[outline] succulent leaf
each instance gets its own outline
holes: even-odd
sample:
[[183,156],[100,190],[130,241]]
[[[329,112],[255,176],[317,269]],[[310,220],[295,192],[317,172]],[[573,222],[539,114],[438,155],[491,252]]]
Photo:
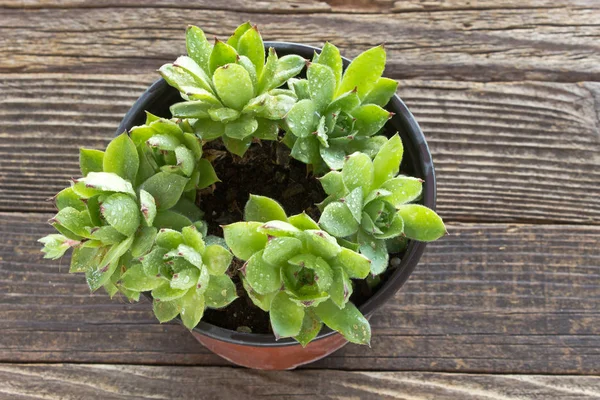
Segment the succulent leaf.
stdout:
[[226,64],[216,69],[213,76],[213,83],[219,97],[225,106],[229,107],[236,110],[241,110],[253,96],[253,87],[252,82],[248,73],[243,67],[237,64]]
[[375,83],[373,87],[363,99],[363,104],[375,104],[381,107],[384,107],[396,93],[398,82],[392,79],[381,77]]
[[103,164],[104,152],[99,150],[91,149],[80,148],[79,159],[80,165],[80,169],[83,176],[85,176],[90,172],[103,172]]
[[224,226],[223,227],[224,237],[227,244],[235,256],[242,260],[247,260],[255,253],[263,249],[267,243],[267,234],[257,231],[263,224],[259,222],[239,222]]
[[188,179],[179,175],[165,172],[159,172],[151,177],[142,184],[140,188],[148,192],[155,199],[156,205],[159,210],[165,210],[174,206],[179,200]]
[[339,202],[334,202],[326,206],[319,221],[319,225],[326,231],[332,235],[338,237],[345,237],[354,234],[358,229],[359,224],[356,221],[352,213],[346,204]]
[[404,234],[410,239],[427,242],[437,240],[446,234],[446,228],[441,218],[432,210],[424,206],[417,204],[406,204],[398,207],[398,213],[404,222]]
[[137,150],[135,145],[126,132],[111,141],[108,145],[104,154],[103,161],[103,171],[115,173],[124,179],[130,182],[135,182],[136,175],[139,167],[139,160]]
[[214,308],[222,308],[229,304],[237,298],[237,295],[235,286],[231,279],[226,275],[219,275],[215,276],[211,276],[206,290],[204,293],[205,302],[207,307]]
[[249,200],[247,202],[244,209],[244,219],[247,221],[251,221],[266,222],[274,220],[278,220],[287,222],[287,217],[285,212],[280,204],[274,200],[264,196],[254,195],[250,194]]
[[209,60],[209,65],[210,75],[213,75],[218,68],[228,64],[236,63],[237,58],[238,54],[236,50],[231,46],[221,41],[216,40],[215,44],[212,50]]
[[207,72],[209,71],[209,61],[213,46],[207,40],[203,31],[199,28],[195,26],[188,26],[186,33],[186,45],[188,54],[197,64]]
[[347,303],[344,308],[340,310],[334,302],[330,300],[316,306],[314,310],[316,315],[329,327],[339,332],[350,342],[360,344],[370,344],[371,334],[370,326],[368,321],[352,303]]
[[180,299],[180,316],[185,327],[191,330],[198,324],[204,314],[205,306],[204,294],[193,288],[188,290],[186,294]]
[[377,46],[362,53],[353,60],[346,70],[337,91],[337,95],[350,91],[356,88],[359,96],[362,98],[371,90],[384,71],[386,59],[386,54],[383,46]]
[[326,107],[330,104],[333,99],[336,87],[336,78],[334,72],[329,66],[315,63],[311,63],[307,71],[307,77],[310,97],[314,103],[316,110],[321,114],[324,112]]
[[291,300],[288,294],[282,291],[275,295],[271,303],[270,310],[270,317],[271,325],[276,336],[276,338],[291,337],[299,334],[302,327],[305,312],[303,307],[300,306]]
[[329,42],[326,42],[322,49],[317,62],[330,68],[334,74],[335,80],[335,90],[340,85],[341,81],[343,66],[342,59],[338,48]]
[[373,187],[380,187],[384,182],[393,177],[398,173],[403,154],[403,147],[402,142],[398,134],[396,134],[391,138],[382,146],[373,160],[374,170],[374,178]]

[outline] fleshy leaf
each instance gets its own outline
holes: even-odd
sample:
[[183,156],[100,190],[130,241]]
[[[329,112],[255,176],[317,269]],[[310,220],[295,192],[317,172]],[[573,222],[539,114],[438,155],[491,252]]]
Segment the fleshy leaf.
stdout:
[[207,72],[209,71],[208,65],[213,46],[207,40],[203,31],[199,28],[195,26],[188,26],[186,33],[186,46],[188,55],[202,68]]
[[175,150],[175,154],[177,161],[177,166],[179,166],[184,174],[189,177],[194,170],[195,166],[195,159],[194,155],[191,150],[189,150],[186,146],[180,145]]
[[310,96],[315,105],[316,110],[322,113],[331,102],[333,100],[336,84],[336,78],[331,68],[325,65],[313,63],[308,66],[307,75]]
[[326,42],[322,49],[317,62],[324,65],[328,66],[333,72],[335,77],[336,87],[337,88],[341,82],[342,73],[343,65],[341,56],[338,48],[332,44],[328,42]]
[[377,239],[362,232],[359,232],[358,241],[360,248],[360,253],[371,261],[370,269],[371,275],[379,275],[387,269],[389,261],[389,256],[386,245],[384,240]]
[[398,207],[402,205],[413,201],[419,198],[422,192],[422,182],[420,179],[406,176],[399,176],[385,182],[382,186],[382,188],[390,192],[390,194],[382,197],[383,200],[387,201],[396,207]]
[[331,299],[340,309],[345,307],[345,306],[348,301],[353,290],[351,281],[345,271],[343,267],[335,264],[331,266],[334,274],[333,281],[331,286],[328,291]]
[[78,179],[76,184],[73,187],[76,193],[85,198],[89,198],[103,191],[107,191],[127,193],[136,196],[131,183],[125,180],[116,174],[107,172],[90,172],[86,177]]
[[213,183],[220,182],[219,178],[217,176],[213,166],[207,159],[203,158],[198,161],[198,169],[200,173],[200,177],[198,181],[198,189],[203,189],[213,184]]
[[214,276],[225,274],[233,258],[233,256],[228,250],[221,246],[216,244],[214,244],[206,247],[206,248],[203,254],[203,259],[205,266],[210,274]]
[[139,167],[139,160],[136,146],[127,134],[128,133],[123,133],[111,141],[107,147],[103,159],[103,171],[116,174],[130,182],[135,182],[135,178]]
[[308,137],[316,128],[317,121],[316,112],[316,104],[311,100],[306,100],[301,100],[295,104],[286,116],[286,120],[287,124],[294,135],[300,138]]
[[[269,241],[261,257],[268,263],[272,265],[277,266],[282,264],[302,250],[302,243],[299,239],[291,237],[277,237],[269,240]],[[278,289],[276,288],[272,290]]]
[[282,57],[277,60],[275,70],[272,78],[268,86],[269,89],[276,88],[280,86],[289,79],[297,75],[304,68],[305,64],[305,59],[295,54],[291,54]]
[[311,254],[317,255],[325,259],[329,259],[337,256],[341,249],[335,238],[331,236],[326,232],[321,230],[306,230],[304,233],[305,243]]
[[308,309],[305,312],[302,324],[300,331],[294,338],[296,340],[305,348],[318,334],[322,328],[322,324],[320,320],[316,317],[312,311]]
[[196,118],[203,119],[209,117],[209,112],[213,109],[214,105],[203,100],[197,100],[193,101],[188,101],[172,104],[169,109],[173,117],[180,118]]
[[247,137],[242,140],[231,138],[227,136],[223,136],[222,140],[224,144],[228,151],[240,157],[244,157],[243,156],[250,146],[252,142],[252,137]]
[[288,222],[292,225],[301,230],[312,230],[310,229],[318,230],[319,228],[318,224],[309,216],[304,211],[300,214],[295,215],[288,217]]
[[333,264],[341,266],[343,268],[350,278],[363,279],[367,276],[371,269],[371,261],[367,257],[343,246],[335,261]]
[[231,46],[221,41],[216,40],[209,59],[209,65],[210,75],[214,75],[215,71],[220,67],[231,63],[235,63],[238,55],[236,50]]
[[249,284],[246,279],[242,276],[241,278],[244,289],[254,304],[258,307],[267,312],[269,311],[271,302],[273,298],[278,292],[274,292],[264,295],[257,293]]
[[157,229],[153,227],[143,227],[137,231],[131,248],[131,253],[132,257],[136,258],[144,255],[150,251],[154,243],[154,241],[157,235]]
[[[77,247],[73,249],[70,266],[69,272],[72,273],[84,272],[91,268],[95,268],[105,253],[104,248],[93,248]],[[68,244],[66,247],[69,248]]]
[[383,46],[377,46],[362,53],[353,60],[344,73],[341,83],[337,91],[337,95],[353,90],[356,86],[359,96],[362,98],[372,89],[376,82],[381,76],[385,68],[386,54]]
[[244,220],[249,221],[267,222],[274,220],[286,221],[288,220],[285,212],[281,205],[273,199],[264,196],[254,195],[250,194],[249,199],[244,208]]
[[303,323],[304,313],[304,308],[289,299],[289,295],[282,291],[276,294],[271,303],[270,312],[270,319],[272,328],[276,338],[289,337],[295,336],[299,334]]
[[374,168],[372,160],[366,154],[360,153],[354,153],[347,158],[347,159],[342,170],[342,175],[343,181],[348,191],[351,191],[358,187],[361,187],[365,196],[368,194],[373,184],[374,174]]
[[193,125],[194,130],[195,134],[205,141],[210,141],[220,137],[224,135],[225,129],[225,125],[222,123],[217,121],[213,121],[209,119],[198,119]]
[[103,164],[104,152],[99,150],[80,148],[79,157],[80,169],[83,176],[85,176],[90,172],[103,172]]
[[249,115],[245,115],[225,125],[225,135],[231,138],[241,140],[251,136],[258,128],[258,121],[253,117]]
[[153,310],[156,317],[161,323],[168,322],[174,318],[180,313],[181,309],[181,302],[177,300],[171,301],[161,301],[154,298],[153,305]]
[[88,231],[87,227],[91,225],[91,221],[89,219],[89,215],[85,211],[83,212],[77,211],[76,209],[69,207],[65,207],[56,214],[51,221],[55,224],[57,223],[71,232],[79,236],[84,237],[88,237]]
[[143,217],[147,225],[150,226],[152,225],[157,212],[156,205],[153,195],[142,189],[140,191],[140,210]]
[[67,207],[71,207],[79,211],[83,211],[87,209],[86,205],[74,191],[70,186],[60,191],[55,197],[55,204],[57,209],[60,210]]
[[153,290],[165,283],[164,279],[159,277],[146,275],[143,267],[141,264],[137,264],[128,269],[120,278],[120,285],[129,290],[140,292]]
[[344,184],[341,172],[337,171],[331,171],[318,179],[327,195],[335,195],[340,197],[346,192],[346,188]]
[[185,216],[171,210],[159,210],[152,225],[160,229],[165,228],[179,230],[183,229],[183,228],[192,224],[191,220]]
[[261,225],[257,230],[271,236],[277,237],[284,236],[296,236],[302,233],[300,230],[287,222],[282,221],[278,220],[273,220]]
[[[191,247],[195,250],[200,254],[204,253],[206,249],[206,246],[204,241],[202,235],[194,225],[183,228],[181,231],[181,238],[186,245]],[[180,242],[175,245],[170,246],[170,248],[177,247],[182,242]]]
[[100,208],[102,214],[106,221],[119,232],[128,237],[134,233],[140,224],[140,218],[137,204],[130,196],[120,193],[115,193],[107,198],[102,204]]
[[352,111],[352,116],[356,119],[354,127],[356,131],[357,136],[367,137],[375,135],[385,124],[390,118],[392,114],[380,107],[374,104],[365,104]]
[[213,77],[213,83],[220,98],[224,105],[233,109],[241,110],[253,96],[253,87],[252,82],[248,73],[243,67],[237,64],[227,64],[215,70]]
[[371,334],[371,329],[368,321],[352,303],[347,303],[345,307],[340,310],[333,301],[329,300],[318,305],[314,308],[316,314],[327,326],[343,335],[348,341],[359,344],[370,344]]
[[188,289],[194,286],[196,286],[200,275],[200,270],[197,268],[188,268],[179,271],[173,274],[170,284],[171,288],[178,289]]
[[432,210],[424,206],[417,204],[410,204],[400,206],[397,211],[404,221],[404,232],[407,238],[426,242],[433,241],[438,239],[446,234],[446,228],[441,218]]
[[362,188],[357,187],[351,191],[345,198],[345,203],[350,210],[356,221],[360,223],[362,215],[363,199],[363,193]]
[[247,21],[237,27],[231,37],[227,40],[227,44],[237,49],[238,48],[238,44],[240,39],[245,32],[252,28],[251,22]]
[[365,96],[363,100],[363,104],[375,104],[384,107],[390,100],[395,94],[398,86],[398,82],[392,79],[382,77],[378,79],[373,87],[369,93]]
[[281,286],[280,265],[275,264],[271,264],[265,261],[263,256],[265,252],[259,251],[252,255],[245,265],[245,278],[253,289],[255,291],[259,294],[264,295],[278,290]]
[[237,295],[235,286],[231,279],[226,275],[221,275],[217,276],[211,276],[206,290],[204,293],[205,302],[207,307],[214,308],[221,308],[226,306],[236,299]]
[[260,34],[256,26],[254,26],[246,31],[240,38],[236,46],[240,55],[243,55],[249,58],[255,66],[257,74],[260,75],[264,66],[265,60],[265,52],[263,42]]
[[314,164],[318,162],[320,158],[320,151],[321,147],[318,140],[312,135],[308,137],[302,137],[297,139],[294,144],[290,154],[294,158],[307,164]]
[[55,260],[63,256],[66,251],[70,248],[72,242],[68,238],[63,235],[57,234],[50,234],[38,240],[38,242],[44,244],[44,248],[41,251],[45,253],[43,258],[53,259]]
[[182,296],[186,294],[187,290],[181,289],[176,289],[171,287],[170,284],[165,282],[164,284],[152,290],[151,294],[154,299],[162,302],[166,302],[178,299],[182,297]]
[[106,225],[95,228],[91,230],[91,239],[96,240],[101,242],[105,245],[109,245],[118,243],[124,240],[126,237],[110,225]]
[[191,330],[198,324],[204,314],[205,306],[204,295],[196,290],[192,288],[180,299],[180,305],[181,309],[180,314],[184,326]]
[[159,210],[165,210],[174,206],[179,200],[181,196],[188,179],[177,174],[163,172],[159,172],[148,179],[139,187],[152,195]]
[[242,260],[247,260],[255,253],[263,249],[267,243],[267,235],[258,231],[258,228],[264,224],[257,222],[238,222],[229,225],[223,226],[224,237],[227,244],[235,256]]
[[358,228],[358,224],[354,218],[348,206],[340,202],[334,202],[327,205],[324,209],[318,224],[326,231],[332,235],[338,237],[345,237],[354,234]]
[[[158,233],[155,239],[157,246],[166,249],[173,249],[184,243],[184,237],[182,233],[177,230],[162,228]],[[186,242],[188,245],[193,247],[192,245]]]
[[398,134],[396,134],[386,142],[380,149],[373,161],[374,169],[374,178],[373,187],[376,188],[381,186],[384,182],[393,177],[398,173],[403,154],[403,147],[402,142]]

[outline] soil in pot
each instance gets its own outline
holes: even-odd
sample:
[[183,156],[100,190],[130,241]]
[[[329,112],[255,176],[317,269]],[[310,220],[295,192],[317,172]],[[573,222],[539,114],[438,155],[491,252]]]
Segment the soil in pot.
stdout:
[[[224,236],[220,226],[243,220],[243,208],[250,194],[262,195],[278,200],[290,216],[304,211],[317,221],[320,213],[315,204],[321,202],[326,196],[318,180],[310,174],[305,164],[291,158],[289,149],[281,143],[274,141],[263,141],[252,145],[243,158],[233,155],[226,150],[219,140],[204,144],[204,155],[210,159],[221,182],[199,193],[197,200],[199,207],[206,213],[204,218],[208,225],[208,235]],[[236,284],[239,298],[222,310],[207,309],[203,318],[204,321],[223,328],[245,332],[260,333],[271,333],[269,315],[253,304],[243,288],[237,272],[243,263],[235,258],[228,272]],[[393,271],[398,256],[391,255],[391,268],[374,281],[357,279],[351,300],[358,306],[371,296]]]

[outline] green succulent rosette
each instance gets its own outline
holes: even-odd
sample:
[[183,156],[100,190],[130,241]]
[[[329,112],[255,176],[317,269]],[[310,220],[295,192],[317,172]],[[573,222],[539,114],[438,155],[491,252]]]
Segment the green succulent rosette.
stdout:
[[341,333],[349,341],[365,344],[370,342],[370,328],[368,322],[360,312],[349,300],[353,287],[351,278],[365,278],[370,270],[370,262],[367,258],[352,250],[339,245],[335,238],[320,229],[316,222],[304,213],[288,217],[282,207],[274,200],[260,196],[251,196],[245,208],[245,221],[224,226],[225,241],[236,257],[246,262],[242,270],[242,279],[247,292],[255,305],[269,312],[272,329],[277,337],[293,337],[304,346],[314,339],[324,324]]
[[386,53],[383,46],[377,46],[364,52],[354,59],[343,73],[342,60],[339,50],[332,44],[326,43],[320,54],[315,54],[313,62],[307,67],[307,79],[289,79],[288,84],[298,98],[298,102],[292,107],[285,119],[287,133],[284,141],[291,149],[292,157],[311,165],[318,174],[331,170],[338,170],[342,168],[345,156],[357,151],[373,156],[386,139],[381,136],[375,136],[393,114],[382,108],[395,93],[398,84],[393,80],[381,77],[385,66]]
[[347,157],[341,171],[331,171],[319,179],[328,196],[319,206],[322,212],[319,222],[320,227],[335,237],[357,244],[361,254],[371,260],[371,274],[376,275],[381,274],[387,268],[389,259],[388,250],[391,244],[386,242],[400,236],[419,241],[433,241],[444,235],[446,230],[441,218],[432,210],[422,205],[409,203],[419,199],[422,193],[422,180],[398,174],[403,152],[401,138],[396,134],[381,147],[373,160],[366,154],[357,152]]
[[209,43],[201,29],[194,26],[188,27],[186,38],[188,56],[180,56],[174,63],[163,65],[158,71],[169,84],[179,90],[184,101],[173,105],[170,109],[173,117],[188,119],[196,134],[207,142],[221,137],[225,146],[231,153],[242,156],[251,144],[253,139],[274,140],[278,138],[279,126],[282,119],[296,102],[297,97],[291,89],[277,89],[304,68],[305,60],[297,55],[289,55],[279,58],[274,49],[270,48],[266,60],[263,41],[257,28],[248,22],[238,27],[232,36],[225,42],[216,40],[214,44]]

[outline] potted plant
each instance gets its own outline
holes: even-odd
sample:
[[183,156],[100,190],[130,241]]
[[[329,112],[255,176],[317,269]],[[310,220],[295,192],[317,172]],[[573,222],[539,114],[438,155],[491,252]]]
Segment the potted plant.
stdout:
[[201,29],[191,26],[186,30],[187,55],[159,68],[162,78],[149,88],[127,114],[105,151],[80,149],[81,176],[54,197],[58,213],[49,221],[59,232],[42,238],[44,257],[56,259],[72,248],[70,272],[82,272],[92,292],[103,287],[111,297],[118,293],[136,302],[142,293],[152,300],[154,313],[160,322],[178,319],[210,350],[237,364],[260,369],[287,369],[322,358],[349,342],[369,345],[371,333],[368,317],[401,287],[417,264],[427,242],[445,235],[445,226],[435,211],[435,178],[429,150],[416,121],[395,93],[398,83],[382,76],[386,63],[383,45],[365,51],[349,63],[330,42],[321,49],[291,43],[263,42],[257,27],[245,22],[228,40],[209,43]]

